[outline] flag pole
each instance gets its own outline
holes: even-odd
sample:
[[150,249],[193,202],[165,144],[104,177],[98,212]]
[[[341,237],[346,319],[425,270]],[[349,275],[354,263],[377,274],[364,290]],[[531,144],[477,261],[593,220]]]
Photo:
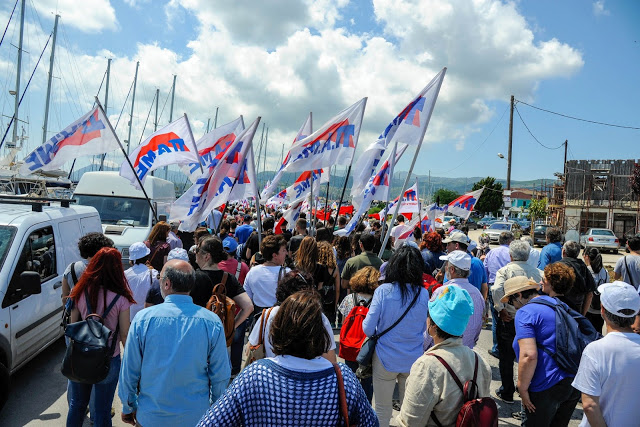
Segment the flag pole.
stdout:
[[[255,163],[251,161],[248,165],[253,171],[253,173],[249,175],[255,177],[253,185],[254,185],[255,197],[257,212],[258,239],[259,243],[258,248],[260,248],[262,240],[262,226],[261,211],[260,198],[260,194],[258,190],[257,178],[255,170]],[[251,158],[255,160],[253,153],[253,142],[250,151],[251,149]]]
[[325,211],[324,220],[324,226],[326,229],[327,223],[327,215],[329,208],[328,200],[329,194],[330,183],[331,175],[331,171],[332,167],[330,166],[329,165],[328,171],[328,175],[327,188],[325,200],[325,206],[324,213]]
[[[430,110],[427,119],[426,124],[423,130],[411,164],[408,173],[406,177],[400,194],[403,195],[406,190],[409,181],[418,155],[420,150],[423,143],[424,136],[433,111],[433,108],[436,105],[434,100],[434,105]],[[442,69],[443,75],[438,84],[435,95],[435,99],[437,99],[442,83],[444,79],[444,73],[446,73],[446,67]],[[390,227],[385,235],[385,236],[379,256],[381,256],[384,249],[390,236]],[[398,203],[395,209],[391,220],[391,224],[393,224],[398,214],[401,203]]]
[[193,135],[191,127],[186,113],[184,113],[184,116],[187,123],[187,127],[189,131],[189,133],[193,142],[195,151],[199,166],[200,166],[201,173],[205,173],[204,172],[201,160],[194,136]]
[[132,170],[134,175],[135,176],[146,199],[154,216],[154,218],[158,223],[158,218],[157,213],[153,206],[152,202],[148,196],[143,184],[135,170],[126,152],[110,122],[104,111],[102,106],[97,96],[96,95],[95,100],[110,129],[122,151],[124,155],[125,159]]
[[[397,149],[398,143],[396,139],[392,152],[389,158],[390,163],[389,167],[389,190],[388,188],[384,212],[384,218],[381,218],[382,222],[383,231],[381,235],[381,244],[384,240],[384,237],[389,226],[387,223],[387,219],[389,202],[392,185],[393,174],[395,165]],[[384,245],[382,250],[384,252]]]

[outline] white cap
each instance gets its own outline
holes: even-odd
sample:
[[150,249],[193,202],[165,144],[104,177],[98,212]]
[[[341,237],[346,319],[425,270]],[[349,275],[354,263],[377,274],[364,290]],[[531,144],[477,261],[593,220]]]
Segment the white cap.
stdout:
[[189,259],[188,254],[186,250],[182,248],[173,248],[169,253],[167,257],[167,260],[177,259],[187,261],[188,263]]
[[467,253],[459,250],[455,250],[448,254],[443,256],[440,256],[440,260],[444,260],[461,269],[466,271],[470,270],[471,264],[471,256]]
[[[622,281],[616,281],[614,282],[600,285],[597,289],[600,294],[600,301],[607,311],[614,315],[627,318],[634,317],[640,310],[640,296],[634,287]],[[632,310],[632,314],[622,314],[620,310]]]
[[142,242],[137,242],[132,244],[129,248],[129,259],[134,262],[150,254],[150,249]]

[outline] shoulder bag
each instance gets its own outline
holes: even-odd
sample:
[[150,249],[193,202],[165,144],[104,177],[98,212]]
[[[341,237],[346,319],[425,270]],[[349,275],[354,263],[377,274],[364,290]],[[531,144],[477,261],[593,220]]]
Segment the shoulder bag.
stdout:
[[264,341],[264,334],[267,322],[273,307],[268,309],[263,309],[261,319],[260,326],[259,339],[257,344],[253,345],[247,344],[245,352],[245,360],[243,366],[245,368],[257,360],[262,359],[266,357],[266,353]]
[[624,256],[625,270],[629,278],[630,283],[629,284],[635,288],[636,287],[634,283],[633,282],[633,278],[631,273],[628,267],[627,261],[627,257],[626,255]]
[[341,416],[344,418],[344,425],[348,427],[358,427],[354,424],[350,424],[349,419],[348,407],[347,403],[343,377],[339,365],[333,362],[333,366],[336,373],[338,386],[338,398],[340,409]]
[[357,358],[357,361],[359,365],[356,374],[358,378],[363,379],[372,376],[372,364],[373,356],[378,339],[388,332],[400,323],[417,301],[417,300],[422,290],[420,287],[416,293],[413,300],[409,306],[396,322],[382,332],[371,336],[363,343]]

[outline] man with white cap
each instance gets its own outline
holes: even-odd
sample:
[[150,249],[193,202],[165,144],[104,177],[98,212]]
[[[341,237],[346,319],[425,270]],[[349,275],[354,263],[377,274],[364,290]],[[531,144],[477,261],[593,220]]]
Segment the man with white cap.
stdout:
[[[487,275],[482,261],[475,257],[471,257],[471,266],[469,270],[468,281],[479,290],[485,300],[487,298],[488,292]],[[468,252],[470,241],[467,235],[460,231],[456,231],[448,235],[450,236],[442,241],[446,246],[446,251],[449,253],[456,250]]]
[[491,381],[491,371],[489,365],[472,350],[463,344],[463,338],[468,322],[474,311],[473,301],[468,292],[457,286],[445,285],[435,291],[428,304],[427,330],[434,340],[435,345],[412,365],[406,384],[406,390],[400,413],[396,420],[398,426],[417,426],[434,425],[434,417],[438,419],[440,425],[454,425],[458,414],[463,404],[463,395],[455,380],[442,363],[448,364],[463,385],[474,377],[474,371],[477,363],[476,381],[478,388],[478,398],[489,396],[489,389]]
[[149,290],[154,284],[158,284],[158,272],[154,269],[150,269],[146,264],[151,250],[142,242],[135,242],[129,248],[129,259],[132,266],[124,272],[136,303],[130,307],[130,320],[132,321],[137,313],[145,307],[145,303]]
[[[483,312],[485,304],[484,299],[479,290],[469,282],[468,278],[471,266],[472,258],[469,254],[460,250],[454,250],[448,254],[440,257],[440,259],[446,262],[444,267],[449,279],[445,284],[449,286],[456,286],[467,291],[471,298],[473,303],[473,312],[462,335],[462,340],[464,345],[472,349],[475,347],[481,331],[483,322]],[[425,347],[429,347],[432,341],[428,331],[425,335]]]
[[640,335],[633,333],[631,326],[640,309],[640,297],[634,287],[624,282],[617,281],[601,285],[597,289],[600,294],[601,314],[606,324],[608,333],[605,337],[588,345],[583,352],[579,368],[572,385],[581,392],[584,415],[580,426],[626,426],[637,425],[640,421],[640,406],[637,401],[640,388]]

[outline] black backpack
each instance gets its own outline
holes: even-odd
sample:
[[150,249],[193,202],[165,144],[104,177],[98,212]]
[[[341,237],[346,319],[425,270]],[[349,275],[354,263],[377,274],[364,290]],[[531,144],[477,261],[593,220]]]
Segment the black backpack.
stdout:
[[547,306],[553,308],[555,312],[556,340],[556,353],[552,352],[537,342],[537,347],[541,349],[551,357],[558,365],[562,369],[568,373],[574,375],[577,373],[583,351],[588,344],[602,337],[595,329],[589,320],[563,302],[556,298],[556,305],[550,302],[540,298],[535,298],[529,302]]
[[[117,335],[119,331],[119,324],[114,333],[102,323],[121,295],[116,295],[104,312],[102,317],[94,313],[91,306],[87,289],[84,295],[86,300],[88,315],[84,320],[74,323],[68,324],[65,329],[65,334],[70,340],[61,367],[61,373],[71,381],[86,384],[95,384],[102,381],[108,376],[112,357],[117,341]],[[111,345],[107,344],[111,336],[113,339]],[[105,306],[106,304],[106,290],[104,291]]]

